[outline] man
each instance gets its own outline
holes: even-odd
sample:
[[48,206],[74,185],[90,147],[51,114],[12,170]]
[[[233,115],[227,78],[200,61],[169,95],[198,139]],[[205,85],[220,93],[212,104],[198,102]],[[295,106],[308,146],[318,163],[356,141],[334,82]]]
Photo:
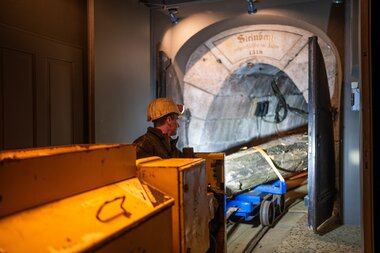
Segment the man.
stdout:
[[183,105],[178,105],[170,99],[166,98],[159,98],[154,100],[149,104],[147,112],[147,120],[153,122],[154,127],[148,127],[147,132],[143,135],[136,139],[133,143],[136,147],[137,159],[152,156],[157,156],[164,158],[182,157],[181,151],[177,149],[176,145],[179,138],[173,139],[171,137],[176,135],[179,125],[177,121],[179,116],[183,113]]
[[[181,151],[177,149],[176,145],[179,138],[174,139],[170,137],[176,136],[179,125],[177,121],[179,116],[183,113],[184,109],[183,105],[179,105],[167,98],[159,98],[154,100],[149,104],[147,112],[147,120],[153,122],[154,127],[148,127],[147,132],[143,135],[136,139],[133,143],[136,147],[137,159],[153,156],[158,156],[162,158],[184,157]],[[210,249],[206,252],[216,252],[216,239],[210,232]],[[187,157],[192,157],[192,150],[190,147],[191,152],[184,155]],[[216,213],[213,209],[211,213]],[[213,208],[218,208],[214,206]]]

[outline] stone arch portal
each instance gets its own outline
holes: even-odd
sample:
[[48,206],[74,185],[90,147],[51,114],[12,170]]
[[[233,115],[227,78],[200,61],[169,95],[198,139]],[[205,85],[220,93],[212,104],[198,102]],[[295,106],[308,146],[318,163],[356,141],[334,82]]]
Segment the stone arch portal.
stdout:
[[[183,82],[183,101],[188,109],[185,127],[180,128],[179,133],[185,141],[179,145],[193,147],[196,152],[213,152],[226,150],[240,143],[245,143],[251,140],[275,134],[279,132],[290,130],[307,124],[307,117],[302,117],[303,112],[307,112],[308,88],[308,38],[314,35],[310,32],[296,27],[280,25],[250,25],[227,30],[212,37],[199,46],[191,55],[186,66]],[[339,88],[336,84],[337,68],[337,62],[334,47],[319,37],[318,42],[323,53],[328,79],[330,95],[333,107],[339,108]],[[281,97],[285,99],[289,107],[297,110],[291,112],[287,111],[286,119],[279,120],[285,112],[278,109]],[[264,105],[267,111],[265,115],[261,114],[259,109]]]

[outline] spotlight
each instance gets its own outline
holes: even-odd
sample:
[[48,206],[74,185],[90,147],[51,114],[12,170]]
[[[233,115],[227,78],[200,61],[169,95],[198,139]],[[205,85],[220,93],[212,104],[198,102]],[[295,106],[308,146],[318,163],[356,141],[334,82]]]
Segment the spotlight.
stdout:
[[176,8],[172,8],[168,9],[168,10],[170,18],[172,24],[177,24],[179,22],[179,18],[175,15],[179,12],[178,11]]
[[251,15],[252,15],[257,12],[257,10],[254,5],[254,0],[248,0],[248,14]]
[[343,2],[343,0],[333,0],[331,1],[335,4],[342,4]]

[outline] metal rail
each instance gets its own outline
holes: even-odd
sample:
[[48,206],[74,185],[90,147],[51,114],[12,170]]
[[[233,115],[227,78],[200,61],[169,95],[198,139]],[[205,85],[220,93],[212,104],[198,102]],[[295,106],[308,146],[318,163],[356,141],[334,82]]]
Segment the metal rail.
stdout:
[[[246,253],[252,253],[260,241],[269,230],[270,229],[275,227],[278,222],[288,211],[290,207],[302,201],[301,199],[289,199],[285,204],[284,211],[276,217],[276,218],[271,226],[262,226],[261,224],[256,227],[252,228],[253,235],[248,241],[244,248],[241,252]],[[227,227],[227,238],[231,238],[232,236],[243,224],[239,223],[232,223],[228,229]]]

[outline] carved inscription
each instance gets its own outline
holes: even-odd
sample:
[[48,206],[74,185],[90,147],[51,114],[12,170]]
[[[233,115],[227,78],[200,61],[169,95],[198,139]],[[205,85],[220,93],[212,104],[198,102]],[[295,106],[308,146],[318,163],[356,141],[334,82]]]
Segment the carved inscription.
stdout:
[[255,31],[243,31],[245,32],[231,34],[221,39],[214,41],[213,44],[233,63],[246,58],[259,57],[268,57],[277,60],[281,60],[288,51],[294,46],[301,36],[297,34],[282,31],[264,30],[257,30]]
[[[275,35],[271,32],[270,31],[262,32],[261,31],[256,33],[254,32],[239,34],[238,34],[236,38],[239,43],[244,47],[249,47],[249,55],[263,55],[266,49],[270,49],[279,48],[279,46],[276,42],[275,39]],[[238,47],[237,48],[238,50],[242,50],[244,48]]]

